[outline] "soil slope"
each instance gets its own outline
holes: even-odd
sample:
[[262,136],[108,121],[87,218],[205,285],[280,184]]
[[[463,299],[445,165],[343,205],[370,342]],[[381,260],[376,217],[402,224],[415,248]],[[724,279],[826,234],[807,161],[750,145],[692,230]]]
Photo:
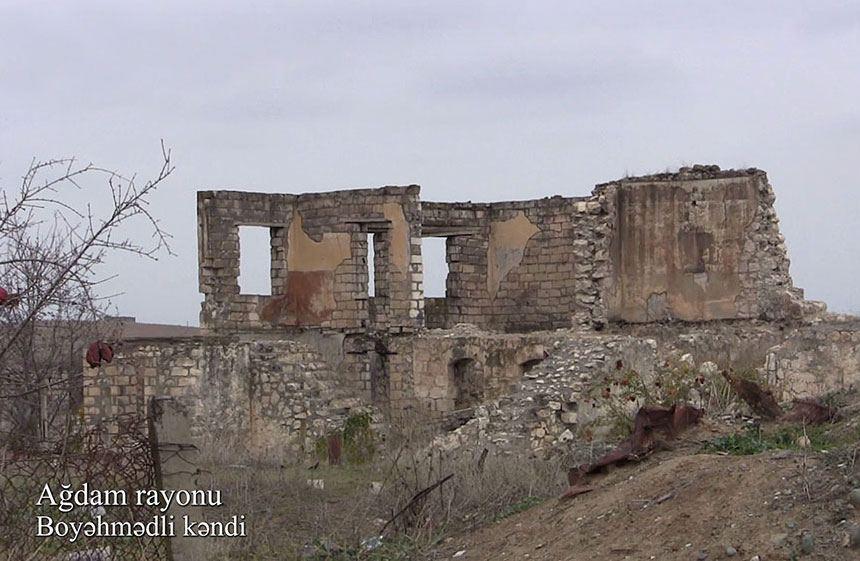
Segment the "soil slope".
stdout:
[[[640,464],[623,466],[595,481],[595,491],[568,500],[553,500],[466,535],[451,538],[432,557],[470,560],[523,559],[536,560],[704,560],[727,559],[748,560],[758,555],[762,561],[799,559],[822,560],[860,559],[860,555],[845,547],[846,525],[859,516],[848,504],[850,466],[828,453],[773,451],[750,456],[734,456],[696,453],[702,448],[689,442],[672,451],[658,453]],[[806,547],[812,549],[807,554],[802,546],[803,534],[808,534]]]

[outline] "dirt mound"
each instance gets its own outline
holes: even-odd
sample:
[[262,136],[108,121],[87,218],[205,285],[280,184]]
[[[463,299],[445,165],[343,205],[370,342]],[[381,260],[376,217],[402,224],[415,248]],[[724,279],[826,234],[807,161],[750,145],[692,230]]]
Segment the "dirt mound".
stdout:
[[[850,559],[852,553],[842,545],[846,520],[854,516],[845,499],[850,491],[837,467],[823,455],[784,451],[768,452],[751,456],[733,456],[695,453],[699,448],[659,453],[644,463],[616,469],[597,482],[594,492],[567,500],[553,500],[467,535],[450,539],[434,558],[450,558],[464,549],[457,559],[474,560],[520,559],[541,560],[710,560],[731,558],[746,561],[758,554],[763,561],[798,559],[832,560]],[[804,535],[811,551],[803,554]]]

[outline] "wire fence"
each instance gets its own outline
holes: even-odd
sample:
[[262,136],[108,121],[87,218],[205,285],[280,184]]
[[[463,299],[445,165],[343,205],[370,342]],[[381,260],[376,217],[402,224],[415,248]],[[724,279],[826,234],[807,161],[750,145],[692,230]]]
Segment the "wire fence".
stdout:
[[168,543],[164,536],[167,517],[162,518],[158,506],[139,499],[138,491],[157,490],[158,480],[147,419],[138,415],[122,415],[103,425],[82,429],[49,447],[43,446],[25,451],[0,451],[0,561],[161,561],[167,559]]

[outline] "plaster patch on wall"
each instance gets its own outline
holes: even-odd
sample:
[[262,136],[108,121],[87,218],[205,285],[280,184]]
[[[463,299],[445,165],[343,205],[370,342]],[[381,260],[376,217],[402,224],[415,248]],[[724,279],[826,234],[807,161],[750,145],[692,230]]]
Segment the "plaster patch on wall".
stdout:
[[284,295],[268,300],[260,311],[260,319],[276,323],[282,320],[289,325],[317,325],[331,318],[333,312],[337,306],[334,292],[334,279],[335,271],[340,264],[351,256],[350,244],[351,236],[347,233],[324,233],[320,241],[313,240],[303,229],[301,213],[295,211],[288,231],[287,250],[287,263],[288,267]]
[[750,256],[744,253],[746,236],[755,217],[759,204],[756,176],[746,176],[686,182],[633,182],[620,185],[617,191],[618,220],[612,241],[614,288],[607,296],[611,318],[637,322],[670,319],[694,321],[734,318],[741,314],[738,302],[744,287],[744,275],[748,275]]
[[287,254],[288,268],[289,272],[302,271],[333,271],[345,260],[351,257],[350,242],[352,237],[347,233],[324,233],[320,242],[314,240],[304,231],[302,217],[299,212],[295,210],[288,232],[288,250]]
[[529,239],[541,230],[525,216],[524,211],[519,211],[514,218],[504,221],[491,222],[490,227],[490,232],[488,248],[488,262],[487,285],[491,300],[495,298],[502,281],[508,273],[521,263],[526,245]]
[[402,273],[407,272],[410,260],[409,253],[409,238],[410,240],[409,227],[401,204],[395,203],[385,203],[383,206],[383,213],[385,218],[390,221],[392,226],[391,235],[390,259],[395,268]]

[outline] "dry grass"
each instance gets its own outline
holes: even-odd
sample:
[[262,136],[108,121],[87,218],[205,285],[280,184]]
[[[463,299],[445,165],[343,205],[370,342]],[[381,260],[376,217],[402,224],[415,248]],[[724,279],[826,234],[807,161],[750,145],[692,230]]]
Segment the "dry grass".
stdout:
[[[530,507],[562,489],[567,466],[561,459],[547,460],[532,458],[528,450],[502,456],[480,450],[451,456],[426,448],[431,432],[425,423],[407,423],[411,431],[390,435],[387,444],[372,461],[362,465],[327,466],[324,462],[312,470],[307,467],[312,464],[284,465],[256,461],[234,443],[210,442],[201,447],[202,485],[222,490],[224,506],[209,512],[213,519],[224,519],[236,514],[246,514],[249,535],[244,538],[226,538],[217,542],[215,558],[248,561],[303,558],[318,559],[413,559],[439,542],[453,529],[476,526]],[[452,478],[417,500],[412,500],[420,492],[451,473]],[[365,540],[384,534],[381,546],[369,548]],[[324,480],[324,489],[314,488],[310,480]]]

